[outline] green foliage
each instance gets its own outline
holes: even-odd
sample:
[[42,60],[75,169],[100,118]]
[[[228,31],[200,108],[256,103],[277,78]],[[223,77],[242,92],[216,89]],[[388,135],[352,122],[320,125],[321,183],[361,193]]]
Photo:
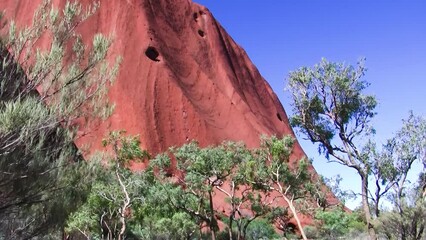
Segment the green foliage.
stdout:
[[[22,239],[40,236],[58,238],[57,234],[68,215],[85,197],[72,183],[78,182],[78,177],[82,177],[77,171],[81,155],[73,143],[77,129],[76,120],[82,123],[87,119],[107,116],[113,110],[106,100],[106,85],[111,84],[118,70],[118,62],[112,66],[105,60],[111,40],[99,35],[95,36],[90,46],[83,45],[83,39],[75,31],[76,27],[96,11],[97,3],[83,11],[78,2],[67,3],[62,11],[55,9],[50,1],[45,0],[37,10],[31,26],[18,29],[13,20],[9,22],[9,35],[0,35],[0,182],[0,238],[15,239]],[[51,40],[49,45],[42,49],[36,47],[41,36],[50,36]]]
[[[136,211],[135,214],[137,214],[136,219],[141,225],[137,235],[142,239],[153,239],[157,238],[164,239],[195,239],[199,234],[199,221],[191,215],[183,210],[176,207],[169,200],[177,201],[176,197],[183,193],[179,187],[170,183],[158,182],[156,181],[150,184],[148,191],[145,196],[145,205]],[[171,220],[173,223],[169,224]]]
[[194,239],[198,236],[196,231],[198,228],[197,224],[195,223],[187,213],[178,212],[169,217],[165,217],[157,219],[148,227],[140,228],[135,230],[134,234],[140,238],[138,239],[171,239],[175,240],[184,239]]
[[[416,186],[414,188],[408,189],[404,189],[402,196],[392,195],[395,205],[393,209],[383,211],[383,212],[377,220],[378,230],[390,239],[423,239],[425,235],[424,231],[426,227],[426,203],[423,194],[423,189]],[[422,185],[424,184],[421,179],[419,183]]]
[[[72,213],[68,221],[67,231],[70,232],[77,230],[87,236],[96,236],[106,238],[118,238],[123,225],[121,217],[130,218],[125,221],[130,221],[132,217],[132,209],[143,203],[144,199],[141,195],[145,186],[141,176],[121,170],[121,176],[126,187],[125,191],[127,191],[131,200],[130,204],[132,208],[128,207],[124,209],[122,207],[126,199],[125,193],[118,181],[114,171],[108,169],[104,169],[104,176],[93,179],[94,183],[91,187],[89,195],[86,201],[76,212]],[[102,165],[98,164],[100,168],[104,168]]]
[[[168,191],[169,203],[174,207],[182,210],[189,214],[200,223],[206,223],[209,227],[210,231],[214,233],[218,231],[217,209],[215,208],[213,198],[216,193],[215,190],[226,191],[221,187],[227,181],[231,181],[233,185],[232,195],[228,193],[229,200],[232,206],[236,204],[240,203],[240,199],[234,197],[235,190],[242,180],[235,172],[239,162],[243,161],[245,157],[249,155],[249,151],[241,144],[227,142],[217,147],[200,148],[196,142],[192,142],[179,148],[172,148],[171,151],[177,162],[177,169],[185,174],[181,179],[179,176],[179,184],[185,187],[176,189],[170,188],[164,190]],[[152,163],[162,168],[167,167],[171,165],[171,161],[166,155],[159,155]]]
[[[254,151],[253,156],[249,161],[242,162],[240,169],[247,177],[247,181],[251,182],[260,189],[269,190],[285,191],[297,199],[299,195],[302,197],[306,196],[306,189],[302,186],[311,180],[309,172],[307,170],[309,164],[304,158],[299,161],[291,161],[295,165],[290,165],[290,156],[292,151],[294,140],[291,136],[287,136],[281,139],[274,136],[270,138],[262,138],[261,148]],[[284,185],[287,189],[283,189]]]
[[[377,104],[373,96],[362,94],[370,84],[362,79],[365,72],[363,62],[359,63],[357,67],[347,66],[343,64],[331,63],[324,59],[312,68],[305,67],[289,74],[289,88],[293,96],[293,110],[295,114],[291,119],[292,125],[296,127],[310,140],[314,143],[318,143],[320,153],[324,153],[329,161],[338,163],[356,170],[361,180],[361,192],[364,217],[367,222],[370,238],[377,239],[376,231],[380,224],[373,220],[372,215],[381,219],[381,202],[384,197],[390,198],[394,206],[390,213],[386,212],[381,227],[392,226],[394,231],[394,235],[406,240],[408,232],[405,228],[416,229],[422,229],[423,223],[416,213],[418,208],[416,204],[407,204],[407,190],[413,188],[407,179],[416,162],[425,165],[426,134],[426,120],[411,113],[401,129],[379,149],[374,141],[370,139],[374,131],[371,125],[371,121],[375,114],[374,110]],[[337,220],[341,217],[333,215],[325,215],[327,221],[332,220],[334,216]],[[340,233],[339,226],[331,224],[331,227],[336,226],[337,230],[332,230]],[[422,237],[422,231],[415,231],[418,237]],[[425,184],[423,180],[419,187],[424,188]]]
[[308,239],[319,239],[319,233],[318,229],[314,226],[309,226],[309,225],[304,227],[304,231]]
[[[6,102],[0,114],[0,132],[4,133],[11,132],[18,129],[22,128],[26,130],[26,131],[30,131],[30,128],[37,126],[36,124],[49,120],[50,115],[49,110],[40,104],[39,100],[31,97],[25,99],[14,102]],[[22,138],[31,134],[25,132],[21,132]]]
[[319,152],[324,154],[328,160],[355,169],[360,177],[361,181],[361,193],[364,213],[367,220],[370,237],[376,240],[375,232],[368,202],[369,186],[369,177],[375,160],[371,155],[371,147],[374,146],[367,141],[367,146],[362,145],[375,132],[371,125],[372,118],[376,115],[375,108],[377,104],[375,97],[370,95],[364,95],[363,91],[369,86],[368,82],[362,79],[366,70],[361,60],[356,67],[343,64],[329,62],[323,58],[320,63],[311,68],[304,67],[290,73],[288,80],[288,87],[293,97],[293,108],[294,116],[290,118],[291,124],[313,142],[319,144]]
[[131,136],[125,137],[122,135],[126,133],[123,129],[120,131],[114,131],[110,132],[108,138],[102,140],[102,144],[104,147],[111,146],[115,153],[114,162],[120,167],[125,166],[132,160],[142,160],[150,157],[147,151],[140,148],[141,143],[138,136]]
[[153,168],[149,167],[144,172],[133,172],[127,168],[130,161],[144,161],[148,156],[146,151],[141,150],[138,136],[125,136],[123,130],[110,133],[103,143],[106,148],[112,150],[112,154],[97,154],[86,166],[86,170],[95,173],[86,179],[84,184],[88,186],[88,196],[85,202],[68,218],[66,231],[72,234],[80,233],[89,239],[168,239],[185,239],[197,237],[198,224],[189,214],[169,204],[169,199],[182,193],[181,188],[169,183],[159,182],[155,176]]
[[[375,161],[372,166],[371,171],[375,181],[376,190],[372,199],[376,216],[380,215],[380,201],[382,197],[386,197],[391,198],[396,208],[403,212],[404,201],[406,192],[414,185],[409,182],[409,176],[414,168],[418,165],[425,164],[426,160],[425,156],[426,142],[426,119],[416,116],[411,112],[409,117],[403,121],[403,125],[401,129],[396,132],[394,136],[387,141],[383,146],[380,152],[374,149],[370,150],[371,156]],[[426,186],[422,182],[419,187]]]
[[137,216],[134,212],[138,210],[144,203],[144,194],[147,190],[150,183],[148,179],[145,179],[144,173],[134,173],[122,164],[127,163],[131,160],[135,161],[145,157],[145,151],[140,150],[140,143],[137,137],[128,137],[123,135],[123,131],[110,133],[107,139],[103,141],[105,147],[111,146],[114,153],[110,156],[104,154],[97,155],[94,160],[89,161],[95,166],[97,173],[91,180],[91,187],[86,202],[76,211],[69,217],[67,232],[77,231],[89,238],[93,236],[110,239],[112,238],[121,239],[126,235],[129,229],[127,228],[128,222],[133,220]]
[[424,230],[426,226],[426,221],[425,223],[426,215],[426,211],[424,203],[419,203],[414,206],[410,207],[405,207],[403,213],[399,213],[394,211],[390,212],[384,212],[378,220],[378,230],[390,239],[422,239],[424,236]]
[[279,235],[276,233],[274,228],[272,224],[266,220],[264,219],[257,219],[259,220],[254,220],[252,224],[248,227],[247,232],[247,238],[248,240],[273,239],[279,239]]
[[363,232],[365,228],[365,224],[362,219],[358,214],[354,213],[348,213],[339,208],[336,208],[330,211],[318,211],[314,217],[320,222],[318,227],[319,237],[327,239],[335,239],[346,235],[352,232]]
[[[300,196],[302,197],[306,196],[306,189],[302,187],[311,180],[309,172],[307,170],[309,162],[305,159],[302,159],[298,161],[292,161],[294,165],[290,165],[290,158],[293,148],[294,140],[290,135],[280,139],[274,136],[270,138],[263,138],[262,140],[261,147],[264,152],[259,154],[255,159],[258,163],[257,168],[261,174],[266,174],[266,176],[260,176],[264,181],[263,185],[267,185],[270,189],[276,187],[280,191],[286,192],[296,199]],[[286,189],[280,189],[279,183],[283,185],[280,187],[286,187]]]
[[[290,136],[280,139],[276,137],[264,138],[262,140],[262,148],[249,150],[242,144],[227,142],[215,147],[200,148],[196,142],[189,143],[179,148],[171,148],[171,154],[176,159],[177,169],[181,172],[169,178],[166,174],[160,174],[165,182],[173,179],[178,185],[166,185],[162,188],[166,191],[167,201],[173,208],[182,210],[193,217],[196,222],[207,225],[212,233],[217,237],[218,223],[218,215],[226,225],[229,239],[238,238],[245,238],[251,223],[262,216],[270,218],[272,222],[284,215],[280,214],[274,214],[277,198],[271,195],[278,193],[280,197],[286,199],[293,209],[292,213],[296,218],[295,202],[310,196],[305,186],[311,179],[308,170],[309,163],[303,159],[293,166],[288,163],[291,155],[294,141]],[[151,162],[156,166],[164,169],[172,165],[171,159],[163,153]],[[228,205],[221,211],[214,205],[213,198],[218,194],[223,194]]]
[[303,229],[299,220],[297,208],[298,202],[305,202],[306,199],[311,196],[310,189],[314,186],[310,183],[312,178],[308,170],[309,162],[304,159],[297,161],[291,161],[294,164],[290,164],[290,158],[293,149],[294,139],[290,136],[286,136],[281,139],[274,137],[262,139],[261,148],[255,151],[253,160],[246,163],[241,166],[242,170],[248,176],[247,181],[255,186],[268,192],[274,192],[280,195],[287,204],[293,217],[295,218],[299,229],[303,236]]

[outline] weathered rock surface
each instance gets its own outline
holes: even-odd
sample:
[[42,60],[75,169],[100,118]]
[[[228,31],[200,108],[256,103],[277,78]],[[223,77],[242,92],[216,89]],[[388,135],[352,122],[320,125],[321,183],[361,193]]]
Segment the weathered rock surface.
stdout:
[[[125,129],[132,134],[140,134],[143,145],[152,152],[164,151],[170,146],[183,144],[192,139],[198,140],[202,145],[215,144],[225,140],[243,141],[250,147],[258,146],[260,134],[292,134],[285,111],[269,85],[262,77],[243,49],[236,44],[206,8],[187,0],[128,0],[126,1],[102,1],[100,10],[79,29],[84,34],[99,32],[113,35],[114,39],[111,53],[122,55],[123,61],[119,75],[114,85],[110,90],[110,99],[117,105],[113,116],[98,129],[83,138],[80,144],[85,142],[96,143],[105,135],[106,129]],[[16,19],[19,24],[30,23],[33,11],[41,1],[13,0],[0,0],[0,6],[7,9],[8,16]],[[300,149],[296,155],[302,156]]]

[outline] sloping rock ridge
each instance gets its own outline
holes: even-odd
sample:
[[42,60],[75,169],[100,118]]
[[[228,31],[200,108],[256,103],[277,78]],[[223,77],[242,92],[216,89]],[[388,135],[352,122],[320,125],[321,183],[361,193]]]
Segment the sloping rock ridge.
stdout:
[[[86,143],[100,143],[108,130],[125,129],[131,134],[139,134],[144,148],[155,153],[166,150],[171,146],[179,146],[195,138],[202,145],[216,144],[226,140],[244,141],[250,147],[258,146],[260,134],[275,135],[293,134],[283,107],[267,82],[265,81],[242,48],[236,44],[206,8],[187,0],[125,0],[121,1],[102,1],[99,11],[80,27],[79,31],[85,36],[98,32],[113,36],[114,40],[111,52],[122,56],[123,60],[117,80],[110,90],[110,98],[116,105],[113,115],[97,129],[93,129],[79,141],[79,145]],[[34,11],[41,1],[13,0],[0,0],[0,7],[6,8],[8,17],[13,18],[20,24],[29,24]],[[296,157],[304,155],[297,145]],[[85,5],[91,0],[80,0]],[[55,4],[63,4],[64,0],[59,0]]]

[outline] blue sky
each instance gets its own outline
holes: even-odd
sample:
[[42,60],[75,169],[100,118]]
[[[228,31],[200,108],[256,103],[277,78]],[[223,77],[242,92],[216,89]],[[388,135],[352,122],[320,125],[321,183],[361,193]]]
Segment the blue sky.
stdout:
[[[261,73],[270,84],[279,97],[288,115],[291,115],[290,94],[284,91],[286,83],[285,79],[289,72],[303,66],[312,66],[324,57],[331,61],[344,62],[354,65],[361,57],[367,57],[366,65],[368,69],[365,79],[372,83],[367,92],[376,96],[379,102],[377,110],[378,114],[374,121],[378,142],[383,142],[393,134],[401,125],[401,119],[406,118],[411,109],[415,114],[426,116],[426,0],[231,0],[194,0],[208,8],[238,44],[244,48]],[[331,163],[325,163],[324,159],[318,156],[316,147],[298,137],[308,156],[314,159],[314,166],[320,174],[330,177],[340,173],[344,179],[341,187],[358,189],[358,177],[353,171]],[[351,202],[348,207],[354,207],[358,202]]]

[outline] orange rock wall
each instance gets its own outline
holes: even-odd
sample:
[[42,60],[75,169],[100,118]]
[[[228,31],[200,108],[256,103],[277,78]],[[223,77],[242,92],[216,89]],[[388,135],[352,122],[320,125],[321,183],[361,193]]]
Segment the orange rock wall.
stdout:
[[[82,139],[79,143],[99,143],[107,129],[124,129],[133,134],[140,134],[144,146],[152,152],[164,151],[170,146],[183,144],[192,139],[198,140],[202,145],[217,144],[224,140],[244,141],[250,147],[258,146],[260,134],[293,134],[288,122],[286,114],[277,97],[269,85],[262,77],[243,49],[236,44],[206,8],[187,0],[125,0],[121,1],[101,1],[100,10],[86,22],[82,26],[79,30],[84,36],[99,32],[113,36],[114,40],[111,51],[112,55],[122,55],[123,61],[119,75],[114,85],[110,90],[110,98],[117,106],[111,118],[98,129]],[[6,8],[8,17],[16,19],[19,24],[28,24],[36,7],[40,1],[16,0],[0,0],[0,8]],[[148,58],[145,53],[148,47],[154,47],[159,54],[155,62]],[[92,1],[84,0],[83,3]]]

